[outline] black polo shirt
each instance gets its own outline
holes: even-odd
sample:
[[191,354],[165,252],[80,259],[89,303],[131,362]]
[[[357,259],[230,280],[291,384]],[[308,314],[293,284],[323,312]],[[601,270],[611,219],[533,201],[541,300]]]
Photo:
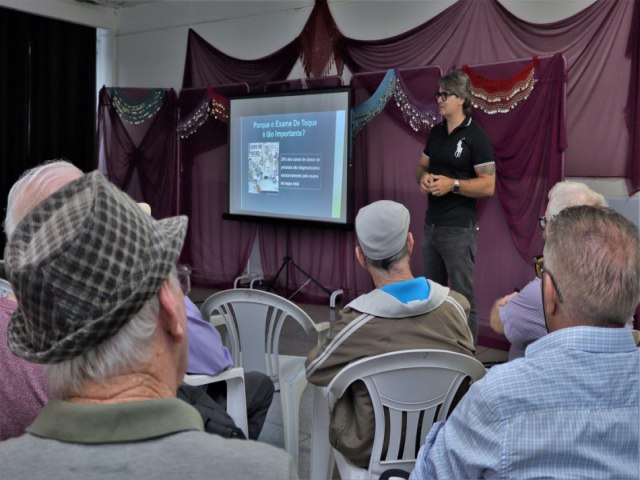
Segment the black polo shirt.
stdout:
[[[448,135],[446,121],[434,126],[431,130],[423,153],[429,157],[429,173],[443,175],[453,179],[468,179],[476,177],[474,167],[483,164],[494,162],[493,151],[488,135],[470,116],[466,116],[461,124]],[[452,226],[470,226],[475,225],[476,219],[475,207],[476,199],[450,192],[442,196],[429,195],[425,223],[430,224]]]

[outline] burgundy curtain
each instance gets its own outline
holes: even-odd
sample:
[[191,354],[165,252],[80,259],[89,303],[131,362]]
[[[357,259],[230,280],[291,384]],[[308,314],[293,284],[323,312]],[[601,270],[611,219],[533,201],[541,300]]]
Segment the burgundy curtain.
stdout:
[[[632,23],[630,30],[629,41],[627,49],[627,56],[631,61],[631,70],[628,99],[626,110],[627,126],[629,130],[631,140],[629,156],[631,160],[628,167],[628,188],[630,193],[634,193],[640,191],[640,0],[635,0]],[[637,316],[638,322],[640,322],[640,305]]]
[[247,83],[252,91],[261,91],[267,82],[286,79],[298,59],[300,51],[300,43],[298,37],[291,42],[272,54],[263,58],[254,60],[240,60],[225,54],[208,43],[193,30],[189,29],[187,45],[187,52],[182,87],[187,88],[225,85],[241,82]]
[[[156,113],[143,123],[135,124],[123,122],[112,101],[111,89],[103,87],[99,96],[97,138],[97,149],[98,167],[108,179],[139,202],[147,202],[151,207],[153,216],[160,219],[177,214],[177,156],[176,152],[177,140],[176,131],[177,109],[176,93],[172,88],[165,92],[162,105]],[[121,90],[122,94],[132,101],[142,98],[148,93],[149,89],[126,88]]]
[[[566,148],[565,114],[566,110],[566,62],[561,54],[538,60],[535,87],[529,98],[508,113],[488,115],[474,108],[473,116],[489,135],[495,150],[497,172],[496,195],[487,201],[479,223],[480,231],[474,276],[474,291],[483,345],[499,347],[502,339],[489,327],[489,312],[495,299],[523,286],[533,278],[532,257],[542,252],[543,242],[537,218],[545,213],[548,190],[563,177],[563,153]],[[510,62],[470,67],[477,73],[488,78],[508,78],[529,63],[528,59],[517,62]]]
[[[256,224],[223,220],[221,215],[228,210],[229,179],[228,142],[228,127],[225,121],[209,116],[207,120],[189,136],[180,140],[181,178],[181,213],[189,215],[189,225],[182,260],[192,266],[192,279],[196,285],[218,288],[230,288],[235,278],[241,274],[247,262],[255,238]],[[205,88],[183,89],[179,96],[180,122],[194,117],[194,110],[210,97]],[[249,88],[245,83],[216,87],[216,92],[225,96],[246,94]]]
[[568,91],[567,122],[570,126],[565,174],[570,176],[605,177],[634,177],[630,182],[635,184],[630,193],[637,191],[640,170],[640,134],[637,119],[639,108],[638,42],[640,38],[639,1],[600,0],[572,17],[551,24],[534,24],[518,19],[495,0],[461,0],[434,18],[408,32],[385,40],[363,41],[342,37],[337,43],[338,55],[353,73],[423,65],[439,65],[444,72],[464,64],[506,61],[538,54],[563,52],[568,62]]
[[439,65],[445,72],[462,65],[514,60],[538,54],[564,53],[568,63],[568,96],[567,121],[569,125],[566,175],[593,177],[627,177],[630,195],[640,190],[640,130],[638,119],[640,107],[640,19],[640,0],[599,0],[574,16],[550,24],[533,24],[517,18],[496,0],[460,0],[440,14],[414,29],[391,38],[369,41],[352,39],[339,32],[325,0],[317,1],[302,34],[285,47],[272,55],[256,61],[241,61],[222,54],[190,30],[183,86],[204,85],[246,80],[257,89],[269,81],[284,80],[299,55],[302,59],[308,74],[315,75],[327,68],[327,49],[334,47],[333,58],[340,74],[343,63],[354,73],[385,70],[389,68]]

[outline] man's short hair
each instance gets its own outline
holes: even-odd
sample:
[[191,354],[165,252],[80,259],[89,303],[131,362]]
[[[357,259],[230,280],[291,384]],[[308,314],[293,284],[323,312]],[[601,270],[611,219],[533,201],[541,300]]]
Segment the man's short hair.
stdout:
[[460,98],[464,99],[463,109],[464,115],[470,115],[472,107],[472,98],[471,83],[469,78],[463,71],[454,70],[440,78],[439,85],[443,90],[454,94]]
[[555,184],[550,190],[548,196],[549,200],[546,213],[546,220],[549,221],[561,211],[566,208],[574,206],[583,205],[598,207],[607,207],[608,203],[604,197],[590,188],[585,183],[570,181],[563,181]]
[[640,247],[638,228],[621,215],[608,208],[585,206],[576,206],[564,209],[555,216],[547,226],[547,235],[544,251],[545,266],[553,277],[562,296],[567,315],[586,320],[595,326],[624,326],[636,308],[640,299]]

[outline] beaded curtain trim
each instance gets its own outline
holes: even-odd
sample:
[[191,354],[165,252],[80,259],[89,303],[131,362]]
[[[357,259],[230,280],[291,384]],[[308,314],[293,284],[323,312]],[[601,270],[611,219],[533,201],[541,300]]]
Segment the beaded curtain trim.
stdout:
[[132,124],[140,124],[152,118],[160,109],[163,103],[166,90],[161,88],[155,89],[151,89],[145,96],[138,100],[131,100],[125,96],[121,88],[114,87],[111,89],[112,97],[112,101],[117,113],[123,121]]
[[480,75],[466,65],[463,66],[463,70],[469,77],[472,87],[473,106],[488,114],[503,113],[507,113],[529,97],[534,88],[535,82],[535,75],[538,57],[533,56],[531,63],[518,72],[513,76],[507,79],[489,79]]
[[181,139],[185,139],[193,134],[211,118],[227,123],[229,118],[229,102],[227,98],[216,92],[212,88],[207,88],[207,94],[196,108],[184,119],[178,122],[177,131]]
[[416,132],[429,130],[438,120],[438,116],[429,108],[415,99],[406,87],[401,78],[394,69],[389,69],[376,90],[369,99],[357,106],[352,108],[352,118],[351,122],[352,130],[352,137],[356,136],[370,121],[383,111],[389,100],[393,97],[405,121]]

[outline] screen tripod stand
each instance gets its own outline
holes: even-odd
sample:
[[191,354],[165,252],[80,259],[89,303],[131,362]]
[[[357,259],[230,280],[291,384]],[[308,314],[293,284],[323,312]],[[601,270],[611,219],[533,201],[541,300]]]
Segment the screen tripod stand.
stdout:
[[330,308],[334,309],[338,298],[342,296],[343,290],[340,289],[332,291],[322,285],[308,273],[295,263],[289,255],[285,256],[281,265],[276,274],[268,285],[266,290],[271,291],[282,271],[285,270],[285,288],[288,292],[289,286],[289,267],[291,266],[307,277],[307,281],[292,294],[287,298],[291,299],[299,292],[311,282],[318,286],[322,290],[330,296]]

